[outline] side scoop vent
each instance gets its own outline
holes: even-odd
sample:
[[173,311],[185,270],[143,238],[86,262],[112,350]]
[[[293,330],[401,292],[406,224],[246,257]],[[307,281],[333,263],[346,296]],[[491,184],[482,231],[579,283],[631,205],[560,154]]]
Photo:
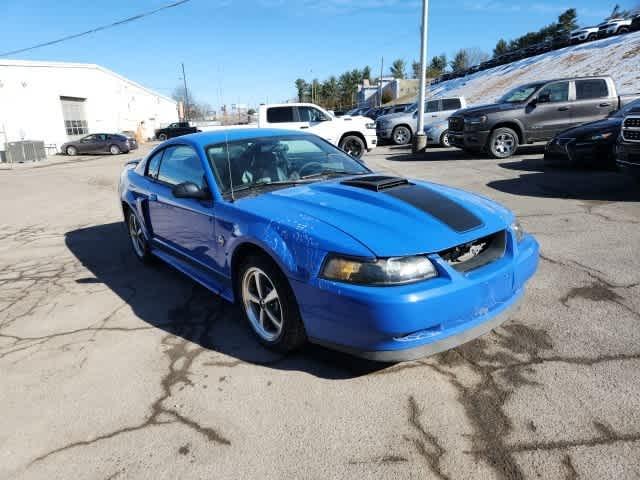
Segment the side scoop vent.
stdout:
[[376,175],[372,175],[368,176],[358,177],[342,181],[341,184],[378,192],[391,189],[400,186],[409,185],[410,183],[407,179],[399,177]]

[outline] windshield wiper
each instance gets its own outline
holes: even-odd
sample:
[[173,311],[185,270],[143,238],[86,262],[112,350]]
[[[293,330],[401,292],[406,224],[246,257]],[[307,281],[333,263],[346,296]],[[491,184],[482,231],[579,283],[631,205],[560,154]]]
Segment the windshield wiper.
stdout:
[[[266,181],[257,183],[245,184],[238,186],[233,186],[233,193],[235,193],[254,189],[258,189],[266,187],[275,186],[282,186],[302,184],[308,182],[301,180],[285,180],[287,181],[266,182]],[[231,191],[225,192],[229,194],[232,192]]]
[[306,175],[301,177],[301,179],[306,179],[319,177],[323,176],[334,175],[361,175],[367,172],[355,172],[343,170],[335,169],[323,169],[323,170],[315,173]]

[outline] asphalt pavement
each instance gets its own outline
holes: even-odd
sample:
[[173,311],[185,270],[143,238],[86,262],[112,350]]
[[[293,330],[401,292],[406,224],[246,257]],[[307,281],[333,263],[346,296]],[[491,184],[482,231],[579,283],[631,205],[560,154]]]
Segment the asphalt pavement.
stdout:
[[0,172],[0,478],[23,479],[344,479],[403,479],[640,478],[640,186],[614,171],[573,171],[545,168],[539,147],[526,147],[521,155],[503,161],[471,157],[457,150],[433,148],[423,155],[413,157],[405,147],[380,147],[365,158],[374,169],[455,186],[493,198],[515,211],[526,229],[537,237],[541,246],[541,263],[521,306],[502,327],[457,349],[417,361],[392,365],[370,363],[312,345],[286,358],[262,349],[240,318],[238,310],[166,265],[144,266],[133,257],[123,225],[116,183],[125,160],[141,155],[146,147],[130,155],[63,158]]

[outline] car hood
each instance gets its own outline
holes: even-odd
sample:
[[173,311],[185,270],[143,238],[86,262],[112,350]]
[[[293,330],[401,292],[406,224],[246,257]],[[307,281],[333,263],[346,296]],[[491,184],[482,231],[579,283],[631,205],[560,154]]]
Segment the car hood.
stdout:
[[[237,205],[244,203],[243,208],[276,222],[279,216],[289,218],[292,213],[310,216],[343,232],[368,248],[377,257],[388,257],[437,252],[496,232],[507,227],[513,220],[513,215],[505,208],[483,197],[441,185],[412,180],[410,185],[376,191],[344,184],[344,178],[289,188],[239,200]],[[422,198],[422,205],[417,206],[413,198]],[[398,197],[406,186],[414,190],[404,190],[404,199]]]
[[596,133],[607,131],[619,131],[622,123],[622,118],[615,117],[608,118],[584,124],[564,131],[558,134],[556,138],[580,138],[586,135],[592,135]]
[[525,104],[523,103],[495,103],[493,104],[489,104],[470,107],[456,111],[452,116],[465,116],[484,115],[499,112],[511,110],[517,110],[523,108]]
[[371,118],[359,115],[357,116],[352,116],[334,117],[334,121],[338,122],[342,122],[346,124],[360,124],[364,125],[374,122]]
[[377,120],[382,121],[391,120],[400,117],[405,116],[409,116],[413,115],[413,113],[403,112],[395,112],[397,113],[388,114],[379,116]]

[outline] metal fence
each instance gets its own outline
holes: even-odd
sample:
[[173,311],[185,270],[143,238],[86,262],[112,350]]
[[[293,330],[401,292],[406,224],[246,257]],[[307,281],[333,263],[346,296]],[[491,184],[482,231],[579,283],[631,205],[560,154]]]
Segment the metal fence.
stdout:
[[10,163],[20,163],[34,161],[42,161],[46,159],[46,155],[45,146],[43,141],[26,141],[11,142],[5,143],[4,161]]

